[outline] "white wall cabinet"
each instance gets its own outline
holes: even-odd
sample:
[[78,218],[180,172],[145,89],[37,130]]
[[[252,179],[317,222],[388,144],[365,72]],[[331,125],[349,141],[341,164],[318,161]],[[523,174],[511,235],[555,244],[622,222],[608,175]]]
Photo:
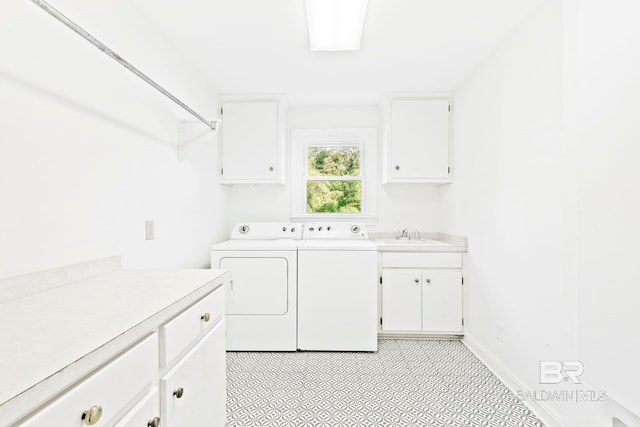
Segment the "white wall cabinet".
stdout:
[[450,183],[450,160],[451,98],[425,98],[391,99],[387,104],[385,110],[385,135],[383,153],[383,183]]
[[462,285],[461,254],[391,253],[382,253],[382,332],[445,334],[462,334],[463,319],[462,314]]
[[226,99],[220,101],[222,117],[220,155],[221,162],[220,173],[220,182],[224,184],[265,184],[272,183],[285,184],[285,171],[284,102],[278,99],[240,99],[236,98]]

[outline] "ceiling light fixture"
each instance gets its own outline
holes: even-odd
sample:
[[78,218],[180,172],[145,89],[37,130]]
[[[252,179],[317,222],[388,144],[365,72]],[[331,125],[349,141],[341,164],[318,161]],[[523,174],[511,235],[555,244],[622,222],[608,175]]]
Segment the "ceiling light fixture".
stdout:
[[317,51],[328,51],[359,50],[368,0],[305,0],[310,40],[310,49]]

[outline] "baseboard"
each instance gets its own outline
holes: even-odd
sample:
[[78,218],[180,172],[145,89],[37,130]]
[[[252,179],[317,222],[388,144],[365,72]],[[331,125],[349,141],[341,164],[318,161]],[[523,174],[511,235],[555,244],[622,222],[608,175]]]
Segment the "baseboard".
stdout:
[[[476,340],[472,337],[466,334],[462,340],[463,344],[479,359],[509,388],[512,393],[517,394],[517,390],[525,390],[529,388],[512,372],[505,366],[489,351]],[[546,427],[563,427],[560,416],[554,411],[545,402],[533,401],[524,401],[523,403],[539,418]]]
[[378,332],[378,338],[383,339],[422,340],[458,340],[462,338],[462,335],[456,334],[436,334],[414,333],[398,333]]

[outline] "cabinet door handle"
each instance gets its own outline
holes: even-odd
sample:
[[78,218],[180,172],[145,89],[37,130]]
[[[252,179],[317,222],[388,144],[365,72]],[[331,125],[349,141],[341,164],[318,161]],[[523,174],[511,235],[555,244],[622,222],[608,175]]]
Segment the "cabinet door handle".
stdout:
[[83,412],[81,419],[83,420],[85,425],[93,425],[97,423],[100,419],[102,414],[102,407],[98,405],[95,405]]
[[178,387],[173,393],[173,397],[174,396],[179,399],[183,396],[184,391],[182,387]]
[[156,417],[148,421],[148,427],[159,427],[160,425],[160,418],[158,417]]
[[400,166],[398,165],[396,165],[395,168],[396,171],[400,170]]
[[269,171],[272,171],[270,172],[274,171],[274,167],[272,166],[271,166],[269,167]]
[[421,281],[417,278],[414,279],[415,283],[419,283]]
[[431,283],[431,279],[427,278],[429,279],[426,279],[426,283],[430,284]]
[[205,313],[201,316],[201,320],[205,321],[203,322],[208,322],[210,319],[210,313]]

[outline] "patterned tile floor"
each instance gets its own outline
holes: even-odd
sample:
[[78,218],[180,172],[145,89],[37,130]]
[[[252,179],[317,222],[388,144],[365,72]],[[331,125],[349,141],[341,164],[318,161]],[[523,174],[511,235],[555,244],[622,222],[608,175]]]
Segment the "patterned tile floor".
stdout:
[[253,426],[430,426],[439,427],[478,426],[539,427],[544,426],[459,340],[380,340],[378,353],[343,353],[321,352],[277,353],[227,352],[227,423],[228,427]]

